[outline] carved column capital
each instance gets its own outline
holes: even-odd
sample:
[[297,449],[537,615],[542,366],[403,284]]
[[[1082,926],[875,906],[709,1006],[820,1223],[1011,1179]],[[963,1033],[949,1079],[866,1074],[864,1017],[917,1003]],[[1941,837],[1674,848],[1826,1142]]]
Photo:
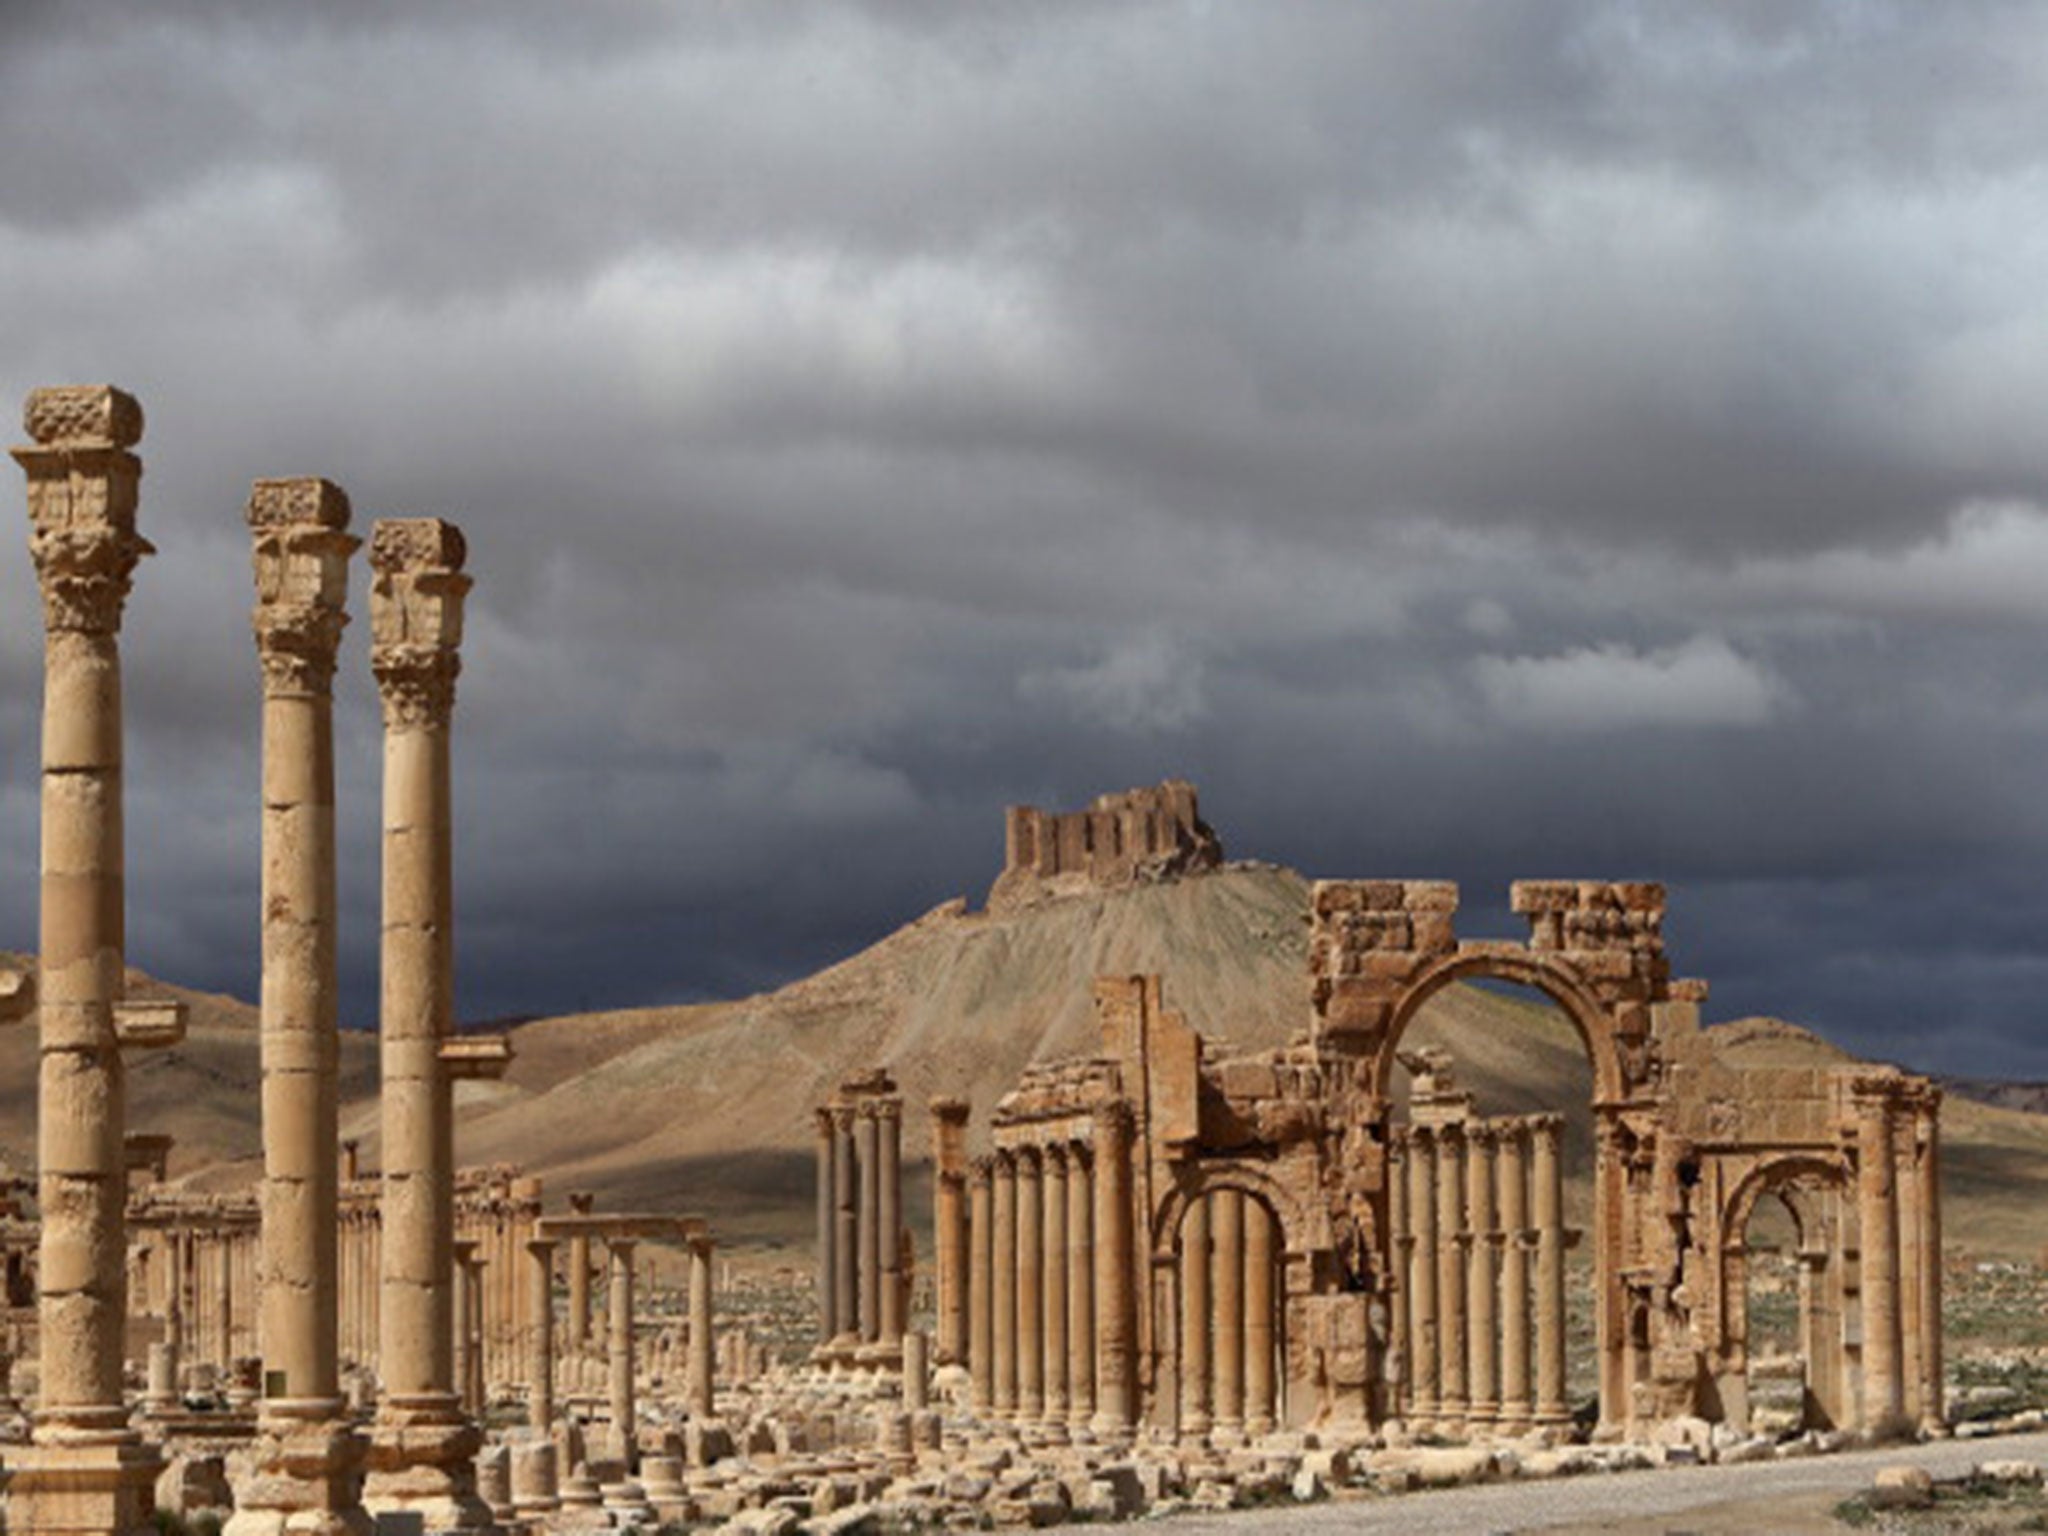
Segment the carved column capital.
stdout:
[[380,519],[373,527],[370,556],[373,578],[371,591],[372,667],[378,684],[387,728],[446,726],[452,712],[460,660],[463,601],[473,582],[462,570],[467,546],[458,527],[441,519]]
[[141,461],[129,449],[142,436],[142,411],[132,396],[110,386],[69,386],[32,390],[24,407],[24,425],[34,444],[11,450],[27,475],[31,552],[43,597],[46,629],[111,635],[118,632],[135,565],[154,548],[134,530]]
[[252,620],[267,695],[326,695],[331,689],[336,655],[346,619],[347,561],[361,541],[346,532],[350,513],[348,498],[337,484],[315,477],[255,481],[245,515],[252,532],[254,572],[257,598]]

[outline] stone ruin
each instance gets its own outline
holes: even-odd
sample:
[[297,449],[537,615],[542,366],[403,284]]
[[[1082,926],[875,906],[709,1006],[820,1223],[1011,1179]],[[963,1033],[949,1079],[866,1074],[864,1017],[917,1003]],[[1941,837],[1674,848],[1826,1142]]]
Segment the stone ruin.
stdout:
[[[1598,1375],[1595,1441],[1647,1440],[1686,1424],[1746,1426],[1745,1232],[1760,1197],[1782,1198],[1798,1223],[1806,1424],[1870,1436],[1943,1432],[1937,1089],[1888,1067],[1742,1069],[1719,1061],[1698,1025],[1703,983],[1671,979],[1661,934],[1666,894],[1657,884],[1518,882],[1511,900],[1531,926],[1527,944],[1456,939],[1456,887],[1420,881],[1323,881],[1313,891],[1312,1016],[1286,1049],[1222,1055],[1166,1005],[1160,977],[1104,977],[1095,988],[1100,1047],[1092,1056],[1033,1064],[992,1114],[988,1151],[970,1161],[959,1101],[934,1104],[940,1360],[966,1366],[972,1412],[992,1423],[1236,1442],[1279,1426],[1491,1440],[1566,1428],[1564,1252],[1590,1241]],[[1576,1027],[1593,1065],[1593,1231],[1564,1228],[1558,1115],[1482,1120],[1439,1052],[1403,1053],[1403,1035],[1425,1002],[1449,983],[1486,976],[1549,995]],[[1394,1071],[1405,1062],[1414,1080],[1405,1123],[1395,1106]]]
[[1098,796],[1085,811],[1054,813],[1027,806],[1012,806],[1006,812],[1005,863],[987,898],[989,911],[1008,911],[1054,896],[1117,888],[1219,867],[1224,859],[1219,837],[1200,817],[1195,786],[1183,780],[1168,780],[1158,785]]

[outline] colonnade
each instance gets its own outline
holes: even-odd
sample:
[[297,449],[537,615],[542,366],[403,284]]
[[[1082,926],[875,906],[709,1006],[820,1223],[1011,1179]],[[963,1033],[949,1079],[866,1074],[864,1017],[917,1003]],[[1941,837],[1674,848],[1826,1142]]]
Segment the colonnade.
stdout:
[[847,1081],[816,1113],[817,1199],[817,1284],[820,1347],[827,1357],[851,1357],[874,1345],[886,1352],[900,1349],[907,1306],[907,1274],[901,1196],[901,1098],[886,1073],[875,1071]]
[[174,1345],[180,1366],[202,1364],[223,1371],[236,1360],[257,1354],[258,1276],[257,1269],[258,1217],[253,1199],[215,1196],[182,1197],[156,1189],[131,1211],[131,1310],[162,1319],[165,1342]]
[[[1129,1113],[1123,1104],[1108,1104],[1078,1127],[999,1126],[997,1148],[971,1165],[966,1216],[966,1346],[973,1406],[982,1413],[1028,1423],[1123,1431],[1134,1423],[1133,1349],[1138,1282],[1132,1224]],[[942,1249],[953,1237],[943,1229],[937,1235]]]
[[1280,1224],[1264,1201],[1235,1188],[1222,1188],[1191,1200],[1181,1218],[1176,1265],[1178,1303],[1177,1376],[1179,1431],[1185,1435],[1256,1435],[1271,1431],[1279,1420],[1281,1267]]
[[1565,1251],[1574,1237],[1564,1226],[1560,1115],[1492,1119],[1444,1118],[1397,1129],[1389,1152],[1389,1189],[1395,1260],[1393,1349],[1400,1362],[1395,1388],[1401,1415],[1412,1425],[1457,1431],[1485,1429],[1513,1435],[1537,1424],[1565,1424],[1571,1415],[1566,1393]]

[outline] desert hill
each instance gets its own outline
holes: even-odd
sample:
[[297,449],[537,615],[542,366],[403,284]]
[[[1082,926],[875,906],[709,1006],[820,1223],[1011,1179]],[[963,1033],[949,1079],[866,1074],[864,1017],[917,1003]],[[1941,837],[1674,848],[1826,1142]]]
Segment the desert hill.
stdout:
[[[926,1212],[924,1100],[941,1091],[970,1097],[977,1126],[1028,1061],[1091,1048],[1091,979],[1101,973],[1162,971],[1169,1001],[1206,1034],[1249,1048],[1280,1044],[1307,1022],[1307,881],[1285,868],[1235,863],[1210,873],[1057,897],[989,913],[949,902],[832,967],[775,991],[735,1001],[538,1019],[514,1029],[515,1062],[503,1082],[461,1085],[458,1147],[464,1162],[514,1161],[545,1177],[552,1194],[588,1187],[607,1205],[702,1211],[730,1240],[807,1243],[811,1194],[811,1108],[848,1072],[879,1063],[893,1070],[907,1098],[908,1211]],[[130,1092],[133,1129],[174,1134],[173,1177],[216,1187],[248,1182],[260,1172],[255,1009],[233,999],[173,988],[136,974],[136,994],[182,997],[192,1012],[185,1045],[136,1058]],[[1537,994],[1480,985],[1447,988],[1417,1022],[1413,1043],[1432,1038],[1450,1049],[1484,1113],[1568,1111],[1567,1169],[1587,1167],[1590,1071],[1571,1025]],[[1944,1113],[1945,1216],[1951,1240],[1981,1253],[2035,1257],[2048,1238],[2038,1214],[2048,1190],[2048,1116],[1949,1097]],[[33,1155],[35,1044],[30,1025],[0,1033],[0,1155],[25,1170]],[[1748,1018],[1712,1027],[1715,1046],[1749,1066],[1840,1063],[1849,1055],[1793,1024]],[[375,1040],[344,1037],[343,1127],[376,1162]]]

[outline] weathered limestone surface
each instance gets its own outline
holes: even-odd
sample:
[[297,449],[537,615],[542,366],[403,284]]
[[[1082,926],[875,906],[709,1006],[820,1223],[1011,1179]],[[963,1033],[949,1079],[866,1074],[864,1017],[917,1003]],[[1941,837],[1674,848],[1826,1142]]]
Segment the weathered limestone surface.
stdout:
[[1214,831],[1200,818],[1194,785],[1173,779],[1159,785],[1100,796],[1084,811],[1054,814],[1033,807],[1013,806],[1006,813],[1005,866],[987,898],[990,911],[1008,910],[1050,897],[1097,889],[1110,889],[1215,868],[1223,862],[1223,849]]

